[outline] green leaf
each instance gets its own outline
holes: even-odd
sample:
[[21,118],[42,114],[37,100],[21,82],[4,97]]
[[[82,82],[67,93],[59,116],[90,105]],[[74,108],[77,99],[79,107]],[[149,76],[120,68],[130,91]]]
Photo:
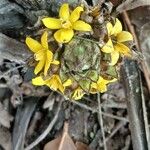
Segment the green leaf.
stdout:
[[91,81],[87,79],[83,79],[79,81],[79,84],[84,91],[89,92],[90,87],[91,83]]
[[106,74],[109,75],[114,78],[118,78],[118,74],[115,66],[109,66],[107,69]]
[[93,81],[97,81],[98,79],[98,75],[97,71],[93,70],[91,70],[90,72],[89,70],[87,77],[91,79]]

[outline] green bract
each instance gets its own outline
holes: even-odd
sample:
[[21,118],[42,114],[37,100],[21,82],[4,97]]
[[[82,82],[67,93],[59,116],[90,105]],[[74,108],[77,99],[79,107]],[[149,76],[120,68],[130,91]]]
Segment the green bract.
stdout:
[[62,80],[66,80],[66,78],[71,78],[76,81],[77,81],[81,88],[87,92],[89,91],[91,82],[94,81],[95,83],[98,79],[100,72],[100,64],[101,54],[99,46],[95,43],[90,41],[90,40],[74,38],[73,40],[66,45],[65,46],[64,51],[62,55],[61,66],[61,71],[60,69],[61,74],[61,76],[60,74]]

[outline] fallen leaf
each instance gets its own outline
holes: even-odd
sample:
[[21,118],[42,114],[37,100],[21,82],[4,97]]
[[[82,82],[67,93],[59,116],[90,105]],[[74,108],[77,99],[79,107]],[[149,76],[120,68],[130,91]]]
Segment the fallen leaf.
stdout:
[[44,146],[44,150],[90,150],[88,146],[85,144],[81,142],[76,142],[76,144],[74,144],[73,140],[71,138],[68,133],[68,123],[65,123],[64,126],[63,132],[62,136],[60,136],[53,140],[49,142]]
[[75,143],[77,150],[90,150],[90,148],[88,147],[89,146],[81,142],[76,142],[76,145]]
[[120,13],[123,13],[121,12],[129,10],[142,6],[150,5],[150,0],[127,0],[125,1],[116,8],[116,11]]
[[49,142],[45,145],[44,150],[77,150],[77,149],[73,141],[69,135],[68,132],[68,124],[66,123],[65,122],[64,129],[62,136],[55,139]]
[[5,127],[9,128],[10,127],[10,123],[13,119],[13,118],[5,109],[1,102],[0,103],[0,124],[1,124]]
[[3,149],[7,150],[11,150],[12,145],[11,147],[12,144],[11,141],[11,134],[9,130],[7,128],[0,126],[0,144],[3,148]]
[[150,22],[146,23],[145,26],[144,24],[140,30],[139,41],[140,39],[140,44],[142,51],[142,52],[144,56],[145,63],[147,67],[147,71],[149,71],[146,73],[150,74]]

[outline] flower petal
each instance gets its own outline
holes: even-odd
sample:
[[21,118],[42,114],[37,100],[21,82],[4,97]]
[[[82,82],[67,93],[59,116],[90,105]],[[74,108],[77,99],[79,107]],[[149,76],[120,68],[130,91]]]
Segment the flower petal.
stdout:
[[103,46],[101,50],[102,50],[102,52],[106,53],[110,53],[114,51],[114,49],[113,44],[111,39],[109,39],[107,43]]
[[57,42],[61,43],[65,43],[69,42],[72,38],[74,34],[73,30],[71,29],[61,29],[57,31],[56,31],[54,35],[54,39],[55,38]]
[[113,33],[112,34],[113,30],[113,26],[109,21],[106,26],[108,34],[108,35],[112,35]]
[[48,49],[48,33],[46,32],[44,32],[41,38],[41,43],[44,48]]
[[64,87],[70,86],[72,83],[71,79],[67,79],[63,84]]
[[46,58],[45,63],[44,72],[44,76],[48,75],[47,74],[47,72],[49,68],[53,58],[53,53],[51,51],[47,50],[46,52],[46,56],[45,60]]
[[79,6],[77,7],[73,10],[73,11],[70,16],[70,20],[72,23],[77,21],[80,17],[81,12],[84,10],[83,7]]
[[59,65],[61,63],[59,61],[55,60],[54,59],[51,63],[55,65]]
[[64,3],[61,7],[59,11],[59,17],[64,20],[69,20],[70,15],[69,10],[69,5],[66,3]]
[[123,31],[118,34],[117,35],[117,42],[121,42],[132,41],[133,39],[133,38],[132,34],[126,31]]
[[117,43],[114,47],[115,51],[117,51],[122,54],[126,56],[131,57],[132,53],[130,49],[128,47],[121,43]]
[[47,18],[42,19],[43,23],[47,28],[52,29],[60,29],[61,27],[61,20],[60,19],[52,18],[49,17]]
[[99,91],[99,92],[103,93],[107,91],[107,83],[108,83],[110,82],[106,80],[102,77],[100,75],[97,83],[97,87]]
[[92,30],[91,26],[87,23],[86,23],[83,21],[79,20],[73,23],[73,28],[74,30],[83,31],[92,31]]
[[43,69],[45,62],[45,60],[43,59],[41,60],[40,60],[35,68],[34,73],[37,74]]
[[62,94],[64,92],[64,88],[60,79],[58,75],[54,75],[48,80],[46,81],[49,81],[45,84],[51,88],[51,89],[56,91],[58,88],[60,92],[61,90]]
[[34,54],[34,59],[37,61],[44,59],[45,53],[46,52],[42,49],[43,50],[40,50]]
[[90,93],[94,94],[97,93],[97,83],[93,82],[91,84]]
[[37,41],[29,37],[27,37],[25,43],[26,41],[27,46],[29,47],[31,51],[35,53],[36,52],[42,49],[42,45]]
[[109,65],[113,66],[118,62],[119,56],[119,52],[117,51],[113,51],[111,54],[111,63],[110,61]]
[[113,28],[113,33],[115,36],[122,31],[122,25],[120,21],[116,18],[116,20],[115,24]]
[[41,76],[39,76],[33,79],[32,80],[32,84],[35,85],[45,85],[45,82]]
[[79,87],[79,88],[76,89],[73,94],[72,97],[74,100],[78,100],[82,98],[84,94],[83,90]]

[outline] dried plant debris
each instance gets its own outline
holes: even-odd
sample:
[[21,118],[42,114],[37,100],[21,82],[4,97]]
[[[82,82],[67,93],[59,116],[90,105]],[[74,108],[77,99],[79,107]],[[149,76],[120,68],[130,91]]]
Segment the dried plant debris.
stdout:
[[29,58],[30,56],[30,55],[29,51],[28,51],[26,46],[22,43],[19,43],[21,42],[15,40],[15,39],[10,38],[5,35],[1,33],[0,34],[0,57],[3,59],[5,59],[16,62],[17,63],[25,63],[25,60]]
[[125,1],[120,5],[116,8],[117,11],[121,13],[122,12],[128,10],[129,10],[142,6],[150,5],[150,1],[148,0],[127,0]]
[[1,145],[3,149],[7,150],[11,150],[12,146],[11,139],[11,134],[9,130],[7,128],[0,126],[0,145]]
[[7,128],[10,128],[10,123],[13,119],[13,118],[9,113],[9,111],[8,113],[6,109],[5,111],[5,108],[1,102],[0,103],[0,124]]
[[90,150],[87,145],[80,142],[76,142],[75,144],[69,135],[68,130],[68,124],[66,123],[65,122],[63,131],[62,136],[60,136],[53,140],[49,142],[45,145],[44,150],[67,150],[65,149],[74,150]]

